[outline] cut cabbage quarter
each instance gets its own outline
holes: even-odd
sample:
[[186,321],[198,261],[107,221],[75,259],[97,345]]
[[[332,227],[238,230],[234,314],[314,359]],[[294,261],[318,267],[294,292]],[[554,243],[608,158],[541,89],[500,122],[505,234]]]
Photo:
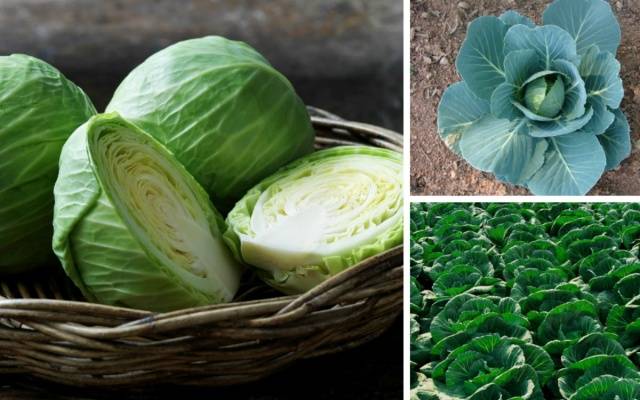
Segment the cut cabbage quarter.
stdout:
[[328,278],[369,257],[401,244],[402,240],[402,162],[400,154],[389,150],[362,146],[345,146],[320,151],[296,161],[251,189],[236,205],[227,218],[228,228],[225,238],[239,260],[258,268],[258,273],[267,283],[286,293],[300,293],[308,290]]
[[63,148],[58,179],[55,186],[54,231],[53,248],[68,275],[89,300],[106,304],[158,311],[164,311],[230,301],[238,288],[241,270],[222,240],[225,224],[219,213],[214,209],[202,188],[160,143],[116,114],[95,116],[75,131]]

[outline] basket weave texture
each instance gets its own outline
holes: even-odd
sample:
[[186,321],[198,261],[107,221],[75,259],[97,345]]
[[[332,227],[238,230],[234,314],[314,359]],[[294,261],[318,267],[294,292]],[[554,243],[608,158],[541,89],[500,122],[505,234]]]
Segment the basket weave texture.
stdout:
[[[337,352],[357,346],[380,335],[402,311],[402,245],[366,260],[300,296],[282,296],[254,280],[245,283],[237,299],[232,303],[195,308],[160,314],[137,310],[87,303],[58,268],[0,280],[0,373],[26,374],[65,385],[89,387],[141,387],[153,384],[175,384],[201,386],[221,386],[255,381],[289,365],[297,360]],[[317,134],[316,148],[353,144],[365,144],[402,151],[402,137],[398,134],[375,126],[346,121],[324,111],[309,108]]]

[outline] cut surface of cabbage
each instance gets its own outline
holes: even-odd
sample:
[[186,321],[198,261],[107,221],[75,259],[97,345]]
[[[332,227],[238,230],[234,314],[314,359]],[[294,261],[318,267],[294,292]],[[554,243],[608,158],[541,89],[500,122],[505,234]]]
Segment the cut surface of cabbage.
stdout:
[[368,257],[400,244],[402,240],[402,166],[400,155],[392,151],[362,146],[346,146],[321,151],[299,160],[262,182],[248,193],[230,213],[227,220],[230,227],[225,236],[243,262],[259,268],[260,275],[277,288],[290,293],[306,291],[329,277]]

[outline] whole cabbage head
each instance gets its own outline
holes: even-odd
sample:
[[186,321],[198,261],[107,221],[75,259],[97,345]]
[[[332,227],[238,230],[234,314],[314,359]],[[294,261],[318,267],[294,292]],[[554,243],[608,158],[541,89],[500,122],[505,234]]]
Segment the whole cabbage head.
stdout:
[[628,121],[620,108],[624,93],[619,64],[615,57],[621,36],[620,27],[608,3],[602,0],[557,0],[548,6],[543,16],[544,26],[536,26],[530,19],[510,10],[499,17],[489,16],[479,17],[470,24],[456,61],[456,67],[463,80],[450,86],[443,95],[438,110],[438,129],[442,138],[452,150],[463,157],[475,168],[495,174],[502,181],[527,187],[532,193],[540,195],[584,195],[594,186],[604,172],[617,167],[630,153],[631,146]]
[[246,44],[219,37],[204,37],[180,42],[166,48],[153,55],[132,71],[119,86],[107,108],[108,112],[115,111],[153,136],[173,152],[177,158],[205,189],[218,209],[225,212],[251,187],[289,162],[313,151],[314,133],[306,108],[289,81],[262,56]]
[[53,202],[53,188],[58,170],[58,161],[63,145],[72,132],[95,113],[95,109],[87,95],[52,66],[38,59],[25,55],[0,56],[0,273],[13,273],[44,264],[55,259],[51,250]]

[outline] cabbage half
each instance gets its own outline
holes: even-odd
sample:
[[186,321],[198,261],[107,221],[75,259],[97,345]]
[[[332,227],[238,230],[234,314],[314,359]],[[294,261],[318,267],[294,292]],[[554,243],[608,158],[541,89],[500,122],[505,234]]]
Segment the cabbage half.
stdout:
[[221,216],[212,206],[203,189],[161,144],[132,124],[114,113],[94,117],[74,132],[63,148],[59,176],[54,189],[55,198],[53,247],[66,272],[89,300],[105,304],[159,311],[164,311],[230,301],[238,288],[241,270],[222,240],[225,224]]
[[254,185],[287,163],[313,151],[314,134],[306,108],[287,79],[270,65],[260,54],[246,44],[217,37],[206,37],[177,43],[151,56],[128,75],[115,92],[106,111],[116,111],[166,145],[209,194],[218,209],[225,212]]
[[53,189],[58,169],[58,160],[63,144],[75,129],[96,113],[86,94],[49,64],[27,55],[0,56],[0,273],[18,272],[25,269],[43,264],[55,258],[51,251]]
[[228,228],[225,238],[239,260],[258,268],[258,274],[269,284],[286,293],[298,293],[306,291],[328,278],[366,258],[389,249],[402,243],[402,162],[400,154],[389,150],[360,146],[346,146],[319,151],[295,162],[258,184],[241,199],[227,217]]

